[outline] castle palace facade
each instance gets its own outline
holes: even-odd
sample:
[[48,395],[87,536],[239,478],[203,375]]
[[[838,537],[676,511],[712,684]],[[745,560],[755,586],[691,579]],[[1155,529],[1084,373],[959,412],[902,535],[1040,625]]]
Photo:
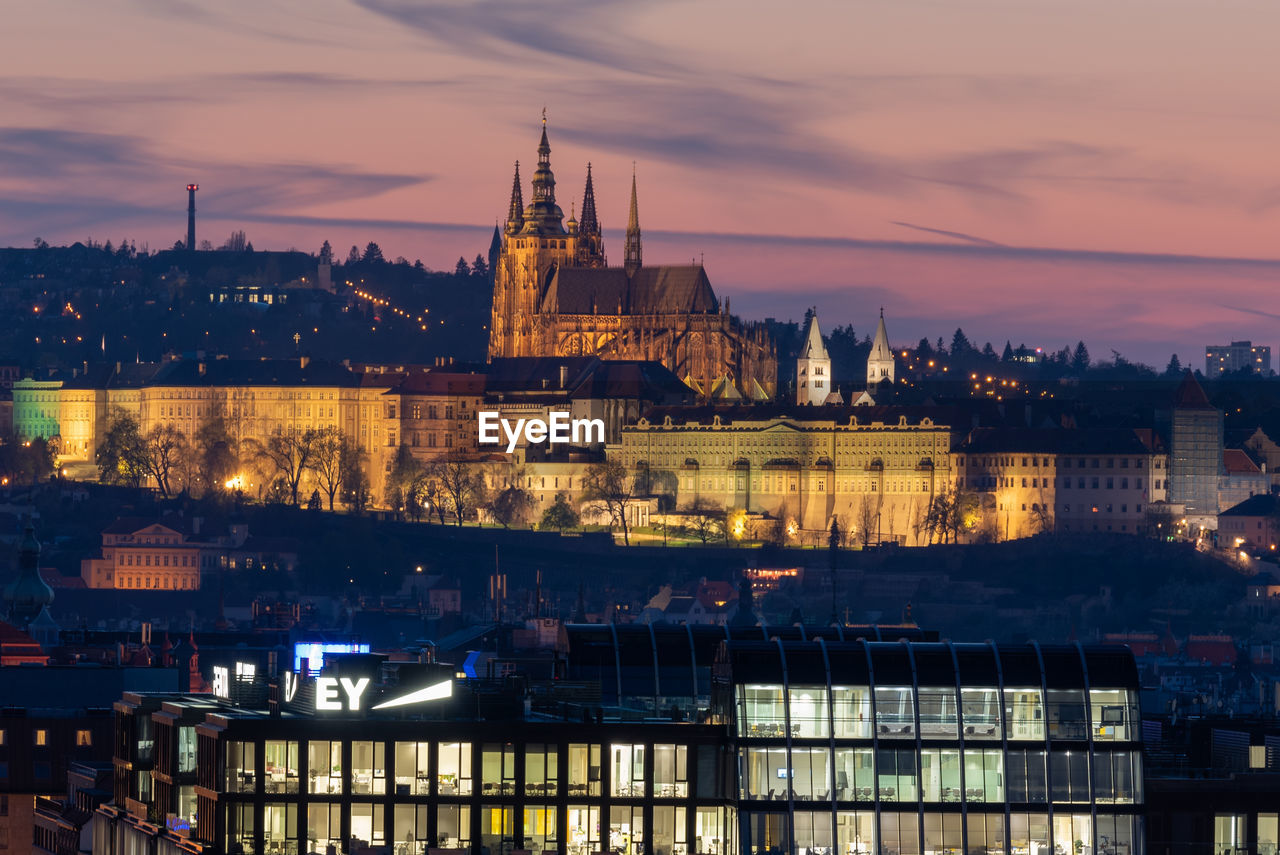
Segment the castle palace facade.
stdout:
[[518,162],[496,266],[489,348],[489,358],[535,356],[596,356],[607,359],[656,361],[671,370],[704,399],[765,400],[775,396],[777,367],[775,346],[763,324],[742,322],[716,297],[702,265],[644,267],[634,175],[623,267],[608,267],[589,164],[580,221],[571,214],[567,222],[555,199],[555,181],[549,162],[550,149],[544,121],[530,203],[525,206]]

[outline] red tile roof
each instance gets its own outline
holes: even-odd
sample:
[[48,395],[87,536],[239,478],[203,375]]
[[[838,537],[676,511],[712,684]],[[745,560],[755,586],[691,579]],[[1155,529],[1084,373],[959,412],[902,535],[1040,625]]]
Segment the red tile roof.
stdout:
[[1253,475],[1260,474],[1260,469],[1242,449],[1223,449],[1223,465],[1228,475],[1247,474]]

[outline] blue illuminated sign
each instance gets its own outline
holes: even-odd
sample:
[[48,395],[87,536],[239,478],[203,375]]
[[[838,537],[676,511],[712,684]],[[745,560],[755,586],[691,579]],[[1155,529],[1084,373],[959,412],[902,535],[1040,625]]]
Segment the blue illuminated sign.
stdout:
[[337,643],[299,642],[294,645],[295,651],[294,670],[300,673],[316,674],[322,669],[326,654],[370,653],[370,645],[366,643]]

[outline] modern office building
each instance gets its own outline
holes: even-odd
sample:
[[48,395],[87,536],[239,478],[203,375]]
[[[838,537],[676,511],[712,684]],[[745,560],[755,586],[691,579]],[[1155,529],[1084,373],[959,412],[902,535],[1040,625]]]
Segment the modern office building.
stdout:
[[94,852],[334,852],[617,853],[668,855],[793,852],[808,855],[940,855],[958,852],[1134,855],[1143,852],[1141,755],[1137,673],[1128,650],[1117,647],[927,643],[917,628],[895,634],[867,627],[714,627],[593,625],[567,627],[553,679],[513,678],[498,683],[459,678],[450,666],[388,663],[375,656],[337,657],[315,678],[283,672],[265,681],[231,675],[217,688],[222,697],[127,695],[117,707],[116,800],[98,811]]

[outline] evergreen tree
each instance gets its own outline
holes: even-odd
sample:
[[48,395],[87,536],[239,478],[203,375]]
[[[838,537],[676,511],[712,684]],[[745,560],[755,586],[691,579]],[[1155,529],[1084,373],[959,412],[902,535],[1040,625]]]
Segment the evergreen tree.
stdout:
[[1176,353],[1172,355],[1164,373],[1166,377],[1175,378],[1180,377],[1183,372],[1183,368]]
[[981,353],[983,358],[988,361],[993,362],[997,361],[997,355],[991,343],[986,342]]
[[951,356],[956,359],[961,359],[968,355],[974,348],[961,328],[957,328],[953,336],[950,352]]
[[351,248],[345,264],[352,265],[359,263],[361,259],[360,251],[357,246],[353,245]]
[[1011,362],[1013,358],[1013,351],[1010,340],[1007,340],[1001,356],[1001,362]]
[[916,350],[916,355],[919,360],[926,362],[934,357],[933,349],[927,337],[923,337],[918,344]]
[[455,275],[459,277],[466,277],[470,275],[470,267],[464,257],[460,257],[455,267]]
[[1089,353],[1085,344],[1083,341],[1079,341],[1074,351],[1071,362],[1071,370],[1076,373],[1081,374],[1087,371],[1091,363]]
[[376,242],[370,241],[367,245],[360,261],[377,264],[385,263],[385,259],[379,246]]
[[471,266],[471,274],[478,278],[488,278],[488,265],[482,255],[478,254],[477,255]]
[[333,251],[329,241],[326,239],[323,243],[319,253],[319,262],[322,264],[327,264],[332,265],[333,261]]

